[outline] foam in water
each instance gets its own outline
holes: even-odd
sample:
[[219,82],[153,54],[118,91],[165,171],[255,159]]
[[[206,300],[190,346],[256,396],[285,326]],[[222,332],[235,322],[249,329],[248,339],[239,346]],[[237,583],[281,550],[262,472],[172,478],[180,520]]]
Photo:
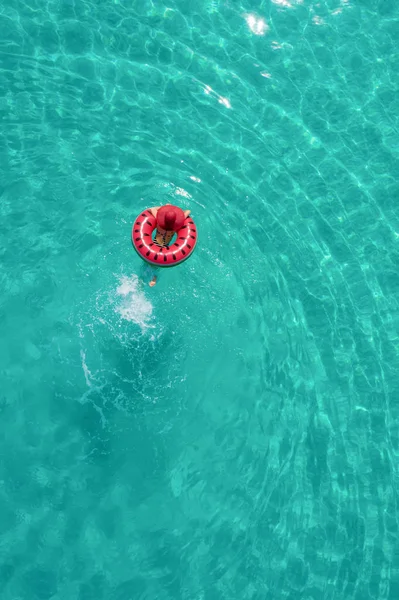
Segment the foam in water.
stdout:
[[130,277],[124,276],[120,279],[120,284],[116,291],[121,300],[117,306],[116,311],[120,314],[122,318],[138,325],[143,333],[149,328],[154,326],[149,323],[152,316],[153,307],[151,303],[146,297],[140,283],[139,279],[136,274]]

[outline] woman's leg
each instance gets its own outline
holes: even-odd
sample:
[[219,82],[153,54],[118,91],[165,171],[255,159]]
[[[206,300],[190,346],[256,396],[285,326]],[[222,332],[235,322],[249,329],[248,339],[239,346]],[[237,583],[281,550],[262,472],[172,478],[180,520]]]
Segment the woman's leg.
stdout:
[[150,266],[152,277],[151,281],[149,282],[149,286],[151,287],[155,286],[158,280],[159,276],[159,268],[155,266],[151,265]]
[[145,285],[150,285],[152,288],[159,280],[159,268],[155,267],[150,264],[143,261],[139,276],[141,280]]

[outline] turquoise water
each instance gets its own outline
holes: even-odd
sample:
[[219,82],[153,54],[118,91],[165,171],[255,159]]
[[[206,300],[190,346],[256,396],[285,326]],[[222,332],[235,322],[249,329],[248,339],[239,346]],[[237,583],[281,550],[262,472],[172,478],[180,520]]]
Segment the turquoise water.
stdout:
[[[399,596],[398,490],[399,420],[399,197],[398,4],[388,0],[260,1],[202,0],[138,1],[7,0],[0,9],[0,337],[0,588],[2,600],[397,600]],[[191,260],[165,273],[153,290],[130,242],[131,223],[142,208],[172,202],[191,210],[199,231],[199,242]]]

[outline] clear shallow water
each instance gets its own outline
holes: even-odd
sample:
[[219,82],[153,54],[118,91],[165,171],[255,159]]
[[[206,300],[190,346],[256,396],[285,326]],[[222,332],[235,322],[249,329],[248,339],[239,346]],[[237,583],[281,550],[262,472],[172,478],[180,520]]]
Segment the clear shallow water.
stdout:
[[[399,11],[394,2],[217,2],[46,2],[7,2],[0,14],[0,126],[1,336],[0,587],[3,600],[156,600],[271,599],[336,600],[343,598],[393,600],[399,597],[398,497],[398,318],[399,264],[397,38]],[[130,245],[130,226],[139,210],[169,201],[191,209],[201,234],[197,249],[190,261],[164,274],[153,291],[141,282],[144,271]]]

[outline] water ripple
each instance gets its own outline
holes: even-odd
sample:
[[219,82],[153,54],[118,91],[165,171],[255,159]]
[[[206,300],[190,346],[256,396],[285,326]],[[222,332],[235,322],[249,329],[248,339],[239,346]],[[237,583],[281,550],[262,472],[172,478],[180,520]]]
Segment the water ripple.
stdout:
[[[147,598],[201,600],[213,598],[394,599],[396,593],[398,412],[398,184],[396,32],[399,16],[393,3],[275,0],[270,3],[174,0],[167,5],[150,2],[46,2],[14,0],[0,11],[0,181],[2,322],[0,410],[7,457],[0,468],[2,555],[0,578],[5,597],[66,598],[70,600]],[[172,202],[191,209],[200,231],[198,247],[190,261],[164,274],[151,292],[129,243],[131,222],[143,207]]]

